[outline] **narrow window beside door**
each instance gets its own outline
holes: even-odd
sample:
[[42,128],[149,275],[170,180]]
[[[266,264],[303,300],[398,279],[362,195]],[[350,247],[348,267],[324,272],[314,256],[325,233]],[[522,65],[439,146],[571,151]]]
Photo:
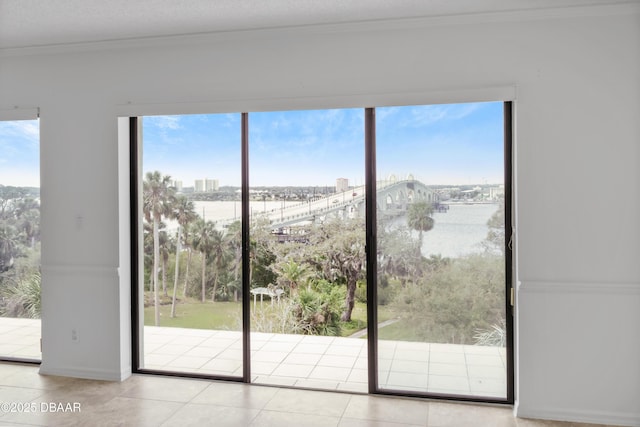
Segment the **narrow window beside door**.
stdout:
[[19,121],[0,121],[0,332],[0,359],[32,361],[41,361],[40,339],[41,335],[40,248],[40,201],[39,120],[21,120]]

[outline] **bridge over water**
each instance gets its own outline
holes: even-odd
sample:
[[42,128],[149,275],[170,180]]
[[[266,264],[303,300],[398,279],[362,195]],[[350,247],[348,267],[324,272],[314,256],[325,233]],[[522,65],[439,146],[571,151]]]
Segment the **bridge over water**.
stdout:
[[[281,208],[277,208],[270,211],[253,214],[253,219],[262,218],[268,220],[274,230],[306,222],[323,221],[331,217],[344,218],[351,218],[364,217],[365,211],[365,186],[361,186],[326,196],[322,196],[295,204],[291,204]],[[405,180],[386,180],[377,182],[377,197],[378,217],[388,217],[401,215],[407,210],[407,206],[414,201],[422,200],[433,203],[437,202],[437,195],[433,190],[419,181],[410,178]],[[224,226],[236,220],[229,219],[218,222]]]

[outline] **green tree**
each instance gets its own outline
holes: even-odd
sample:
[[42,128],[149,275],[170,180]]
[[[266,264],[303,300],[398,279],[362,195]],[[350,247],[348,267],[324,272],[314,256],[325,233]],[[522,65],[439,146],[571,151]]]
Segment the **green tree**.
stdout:
[[15,259],[30,250],[34,250],[39,237],[40,206],[38,202],[29,196],[29,192],[27,188],[4,186],[0,185],[0,272],[6,271],[12,266]]
[[[145,221],[143,224],[143,252],[144,274],[145,280],[149,280],[145,285],[149,291],[153,292],[153,276],[152,272],[153,264],[153,258],[154,250],[153,245],[154,241],[153,236],[153,224],[149,223]],[[163,228],[162,222],[158,228],[160,229]]]
[[259,287],[266,287],[270,284],[275,283],[277,279],[276,274],[269,268],[277,259],[273,246],[275,245],[268,220],[259,218],[252,224],[250,236],[250,262],[249,281],[252,288]]
[[153,224],[153,256],[152,279],[154,295],[155,319],[155,325],[158,326],[160,322],[159,303],[159,292],[157,280],[160,245],[159,242],[159,226],[163,217],[170,217],[172,213],[171,209],[175,192],[174,188],[170,186],[171,177],[167,175],[163,176],[158,170],[154,172],[148,172],[143,183],[143,210],[146,221]]
[[423,241],[423,232],[426,232],[432,229],[434,225],[434,221],[431,216],[433,213],[433,208],[432,204],[425,201],[416,201],[409,205],[407,215],[407,223],[410,228],[419,231],[419,237],[420,247],[422,247]]
[[293,295],[297,293],[297,290],[300,284],[306,281],[310,274],[307,267],[302,264],[295,262],[292,258],[280,259],[270,267],[277,276],[277,282],[279,286],[285,289],[289,289],[289,295]]
[[351,320],[351,316],[355,303],[355,295],[358,280],[364,278],[365,270],[365,227],[362,218],[341,220],[336,219],[311,229],[308,247],[315,253],[307,257],[320,268],[325,279],[332,282],[346,285],[345,307],[341,317],[342,321],[347,322]]
[[233,291],[234,297],[234,301],[237,302],[238,300],[239,291],[241,291],[242,287],[241,275],[240,275],[242,264],[242,230],[240,221],[237,221],[229,225],[225,238],[234,255],[233,276],[233,281],[228,286]]
[[25,188],[0,185],[0,220],[12,218],[15,218],[15,212],[16,204],[28,197],[28,192]]
[[184,246],[187,251],[187,258],[185,270],[185,274],[183,288],[183,296],[186,298],[189,279],[190,270],[192,261],[193,247],[193,242],[195,235],[194,233],[195,227],[194,225],[198,218],[196,218],[193,223],[188,223],[183,227],[184,239]]
[[182,235],[182,230],[190,223],[196,220],[198,217],[195,211],[194,203],[186,198],[185,196],[177,196],[173,208],[173,216],[178,223],[176,243],[175,272],[171,311],[171,317],[174,318],[176,314],[175,310],[176,304],[176,297],[178,285],[179,273],[179,267],[181,251]]
[[[39,229],[40,219],[40,206],[37,200],[38,193],[37,189],[7,186],[0,185],[0,315],[15,317],[39,317],[39,268],[40,262],[39,247],[40,233]],[[35,282],[34,276],[38,275],[38,286],[32,286]]]
[[403,284],[413,280],[421,274],[422,260],[422,256],[420,250],[420,243],[416,237],[411,235],[410,231],[406,227],[396,228],[388,228],[383,226],[378,228],[378,265],[379,273],[398,280]]
[[193,244],[194,248],[200,252],[201,256],[202,281],[201,286],[201,302],[206,302],[206,264],[213,247],[213,237],[216,232],[215,225],[212,221],[206,221],[203,219],[198,219],[194,224],[194,231]]
[[40,206],[38,202],[31,198],[27,198],[20,201],[17,205],[15,211],[15,216],[17,221],[18,227],[24,238],[24,242],[30,249],[34,249],[36,243],[39,239],[40,229]]
[[419,341],[443,343],[474,344],[474,339],[479,330],[486,330],[495,324],[500,324],[504,318],[504,261],[498,256],[484,253],[466,256],[452,260],[442,259],[433,264],[432,268],[415,282],[409,283],[398,291],[391,306],[398,317],[406,324],[405,328],[411,331],[414,340]]
[[6,271],[13,265],[14,257],[18,254],[19,242],[19,236],[17,230],[12,226],[5,223],[0,229],[0,272]]
[[216,295],[218,291],[218,287],[223,270],[227,263],[229,256],[229,247],[221,231],[214,229],[211,235],[210,244],[210,250],[209,255],[214,268],[214,280],[212,294],[212,302],[215,302]]
[[504,255],[505,251],[505,216],[504,201],[503,198],[500,202],[496,211],[490,218],[487,223],[489,230],[483,243],[485,248],[489,252]]
[[161,230],[159,233],[159,243],[160,247],[159,251],[161,258],[162,262],[161,267],[162,274],[161,279],[163,294],[166,297],[168,297],[166,282],[166,274],[167,266],[169,259],[170,255],[175,249],[174,243],[168,234],[166,230]]

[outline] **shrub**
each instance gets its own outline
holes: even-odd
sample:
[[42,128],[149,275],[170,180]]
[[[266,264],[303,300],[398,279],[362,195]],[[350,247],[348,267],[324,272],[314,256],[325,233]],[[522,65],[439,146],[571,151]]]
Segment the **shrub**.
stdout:
[[491,329],[491,325],[499,323],[504,318],[504,263],[500,256],[489,255],[471,255],[438,265],[435,269],[415,283],[408,283],[398,288],[392,306],[395,314],[409,323],[417,341],[448,343],[471,344],[477,341],[478,331],[486,331]]
[[481,329],[477,330],[474,336],[475,341],[475,345],[506,347],[506,324],[503,319],[499,324],[493,324],[490,329]]
[[40,318],[41,314],[41,276],[39,272],[34,272],[19,280],[15,285],[7,287],[3,292],[2,296],[3,302],[0,315],[7,317]]
[[337,286],[321,281],[309,289],[302,288],[292,297],[283,299],[279,302],[254,308],[251,314],[253,329],[259,332],[316,335],[326,335],[335,336],[340,334],[340,325],[339,320],[345,296],[345,290],[343,286]]

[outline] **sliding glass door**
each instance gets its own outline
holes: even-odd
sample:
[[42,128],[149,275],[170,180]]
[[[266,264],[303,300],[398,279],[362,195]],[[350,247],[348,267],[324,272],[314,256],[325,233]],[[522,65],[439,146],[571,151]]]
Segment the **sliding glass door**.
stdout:
[[241,114],[218,114],[183,116],[152,116],[139,119],[138,125],[142,127],[140,176],[142,180],[139,212],[143,233],[139,247],[144,252],[143,263],[139,266],[140,278],[138,297],[141,302],[139,321],[144,325],[139,342],[139,369],[188,373],[203,375],[243,377],[242,312],[241,156]]
[[365,259],[365,208],[363,118],[361,109],[253,113],[249,114],[251,259],[250,291],[252,301],[251,316],[252,382],[334,390],[367,391],[367,383]]
[[497,402],[513,402],[511,313],[508,298],[511,279],[511,251],[504,232],[511,229],[511,103],[487,103],[183,116],[145,117],[134,122],[142,129],[138,192],[139,251],[138,314],[137,369],[305,388],[438,397]]
[[507,330],[505,227],[505,139],[503,131],[503,103],[475,103],[471,104],[392,107],[376,109],[377,187],[377,314],[389,318],[377,325],[378,348],[377,369],[378,387],[382,390],[419,394],[452,395],[463,397],[507,399]]

